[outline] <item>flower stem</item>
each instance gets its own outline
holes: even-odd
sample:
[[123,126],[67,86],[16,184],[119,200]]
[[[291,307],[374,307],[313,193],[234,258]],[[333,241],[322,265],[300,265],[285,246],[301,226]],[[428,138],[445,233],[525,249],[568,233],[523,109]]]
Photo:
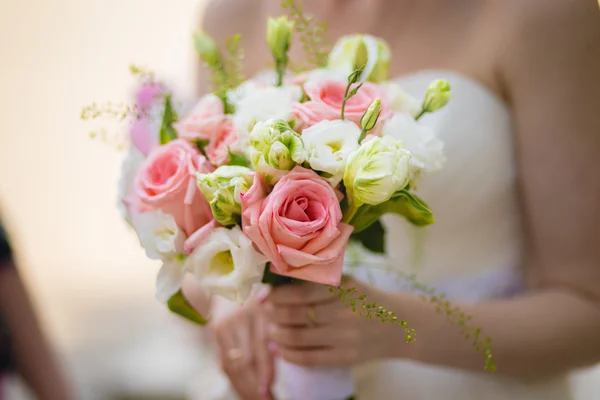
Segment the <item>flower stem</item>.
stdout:
[[341,109],[341,120],[344,120],[345,114],[345,106],[348,99],[348,93],[350,89],[350,87],[352,83],[350,82],[349,81],[345,89],[344,96]]
[[427,112],[423,109],[421,109],[421,111],[419,113],[415,118],[415,120],[418,120]]
[[276,86],[281,87],[283,84],[283,79],[284,77],[287,64],[288,61],[286,56],[286,59],[278,60],[276,62],[276,67],[277,79]]
[[360,205],[352,204],[354,205],[350,205],[343,215],[342,222],[346,223],[351,225],[351,222],[354,217],[358,211],[360,207]]
[[367,133],[367,130],[364,128],[363,127],[360,135],[358,139],[358,140],[359,146],[360,144],[364,139]]

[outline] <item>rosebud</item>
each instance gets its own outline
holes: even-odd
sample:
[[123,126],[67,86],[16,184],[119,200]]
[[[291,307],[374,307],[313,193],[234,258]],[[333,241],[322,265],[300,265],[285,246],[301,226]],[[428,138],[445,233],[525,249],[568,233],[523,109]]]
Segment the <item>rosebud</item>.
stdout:
[[254,127],[250,135],[250,158],[253,169],[264,176],[267,182],[271,184],[275,184],[288,171],[305,161],[305,150],[300,136],[292,130],[288,123],[282,120],[269,120],[265,122],[258,122]]
[[373,129],[375,126],[381,112],[381,98],[376,98],[361,117],[360,124],[362,128],[365,132]]
[[370,35],[350,35],[341,38],[334,47],[329,56],[328,67],[332,69],[339,69],[349,73],[357,69],[365,67],[359,79],[363,81],[380,82],[388,78],[391,55],[389,48],[385,41]]
[[450,84],[447,80],[434,80],[429,86],[426,92],[422,107],[423,112],[433,112],[440,109],[446,105],[450,99],[452,94]]
[[197,174],[197,183],[200,190],[207,201],[210,205],[215,220],[223,225],[233,225],[237,223],[241,215],[241,194],[246,192],[252,184],[253,180],[253,173],[249,168],[238,166],[232,166],[226,165],[218,168],[213,172],[208,174]]
[[363,204],[377,205],[390,199],[394,193],[404,188],[409,183],[409,169],[410,153],[402,147],[402,143],[388,136],[381,137],[371,136],[354,152],[349,155],[343,180],[349,204],[355,208]]
[[202,32],[199,32],[194,35],[194,41],[196,50],[203,61],[213,68],[217,68],[221,66],[221,56],[220,52],[216,43],[212,37]]
[[281,61],[287,59],[287,53],[290,47],[294,22],[288,20],[287,16],[282,16],[278,18],[268,18],[267,33],[267,44],[275,60]]

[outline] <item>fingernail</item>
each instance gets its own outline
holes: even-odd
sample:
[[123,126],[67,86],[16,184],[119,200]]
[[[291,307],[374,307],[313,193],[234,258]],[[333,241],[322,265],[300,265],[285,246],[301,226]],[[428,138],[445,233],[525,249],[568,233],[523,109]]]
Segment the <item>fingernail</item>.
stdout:
[[278,348],[277,344],[273,342],[269,342],[268,347],[270,351],[274,353],[276,352]]
[[257,294],[256,299],[257,303],[259,304],[263,304],[266,300],[270,292],[270,286],[266,286]]
[[267,397],[268,393],[267,387],[265,384],[261,384],[260,386],[259,384],[258,392],[261,397]]

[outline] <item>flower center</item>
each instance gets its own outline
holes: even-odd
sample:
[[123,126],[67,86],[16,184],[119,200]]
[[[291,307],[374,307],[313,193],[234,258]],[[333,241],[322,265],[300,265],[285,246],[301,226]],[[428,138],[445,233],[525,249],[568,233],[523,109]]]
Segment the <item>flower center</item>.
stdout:
[[228,249],[227,251],[221,251],[214,255],[209,264],[209,269],[210,273],[217,275],[228,275],[234,271],[234,262],[231,253]]
[[332,153],[336,153],[337,152],[343,147],[343,143],[340,141],[336,141],[332,142],[325,144],[331,149]]
[[179,167],[178,159],[172,154],[164,154],[161,158],[154,163],[148,174],[148,177],[151,184],[156,185],[160,185],[165,184],[168,179],[175,175]]

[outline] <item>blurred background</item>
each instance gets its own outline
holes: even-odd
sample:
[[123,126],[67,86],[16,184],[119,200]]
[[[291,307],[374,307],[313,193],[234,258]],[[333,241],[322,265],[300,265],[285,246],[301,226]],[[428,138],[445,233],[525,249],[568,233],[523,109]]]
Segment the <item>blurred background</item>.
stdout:
[[[52,0],[20,0],[0,2],[0,39],[2,54],[0,81],[0,199],[6,226],[11,234],[19,266],[43,324],[77,388],[77,399],[152,399],[203,398],[197,392],[217,387],[217,367],[202,357],[199,330],[172,316],[153,297],[155,275],[159,266],[146,258],[133,233],[123,222],[115,205],[117,182],[123,154],[88,136],[90,126],[79,120],[80,108],[94,101],[129,99],[135,82],[128,73],[128,65],[133,63],[149,67],[169,83],[184,101],[192,99],[196,85],[196,60],[190,35],[197,28],[205,1],[199,0]],[[600,399],[600,371],[584,372],[574,378],[578,400]],[[9,384],[8,400],[32,398],[15,378]]]

